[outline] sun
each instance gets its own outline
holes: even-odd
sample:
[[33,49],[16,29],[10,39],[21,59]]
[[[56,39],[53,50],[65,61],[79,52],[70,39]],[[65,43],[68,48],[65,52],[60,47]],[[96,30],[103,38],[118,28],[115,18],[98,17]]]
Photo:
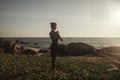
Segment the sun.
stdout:
[[120,22],[120,9],[114,9],[113,11],[112,9],[111,15],[112,19],[117,20],[119,20]]
[[118,9],[113,9],[111,12],[110,19],[110,23],[112,27],[116,28],[120,27],[120,7],[119,9],[117,8]]

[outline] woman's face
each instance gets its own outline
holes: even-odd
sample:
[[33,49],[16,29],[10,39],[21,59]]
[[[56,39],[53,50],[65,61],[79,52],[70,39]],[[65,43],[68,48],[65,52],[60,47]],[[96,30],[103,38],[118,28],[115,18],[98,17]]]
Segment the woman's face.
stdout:
[[55,30],[58,28],[55,26],[54,29]]
[[54,26],[53,25],[52,30],[56,30],[56,28],[58,27]]

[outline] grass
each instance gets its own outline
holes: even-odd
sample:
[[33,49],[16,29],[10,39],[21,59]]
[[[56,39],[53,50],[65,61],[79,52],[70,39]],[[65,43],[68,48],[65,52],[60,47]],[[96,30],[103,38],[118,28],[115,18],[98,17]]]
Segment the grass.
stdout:
[[51,68],[51,58],[49,57],[30,56],[26,55],[10,55],[6,54],[4,55],[0,55],[0,80],[119,80],[120,78],[120,71],[106,71],[110,68],[107,64],[103,64],[91,62],[81,58],[82,59],[73,59],[70,57],[57,57],[56,64],[56,71],[52,71]]

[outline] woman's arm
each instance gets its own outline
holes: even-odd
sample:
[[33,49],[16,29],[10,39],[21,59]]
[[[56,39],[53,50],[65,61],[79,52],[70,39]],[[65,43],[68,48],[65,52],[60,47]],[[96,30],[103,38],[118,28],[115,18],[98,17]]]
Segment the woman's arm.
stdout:
[[63,40],[59,34],[58,30],[57,32],[58,33],[58,37],[62,42]]

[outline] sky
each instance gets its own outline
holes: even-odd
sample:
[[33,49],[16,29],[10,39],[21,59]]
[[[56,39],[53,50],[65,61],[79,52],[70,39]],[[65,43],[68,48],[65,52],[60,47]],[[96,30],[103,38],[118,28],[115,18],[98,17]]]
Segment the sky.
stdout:
[[120,37],[120,0],[0,0],[0,37],[49,37],[49,33],[51,29],[50,26],[50,22],[56,22],[57,24],[57,29],[62,37]]

